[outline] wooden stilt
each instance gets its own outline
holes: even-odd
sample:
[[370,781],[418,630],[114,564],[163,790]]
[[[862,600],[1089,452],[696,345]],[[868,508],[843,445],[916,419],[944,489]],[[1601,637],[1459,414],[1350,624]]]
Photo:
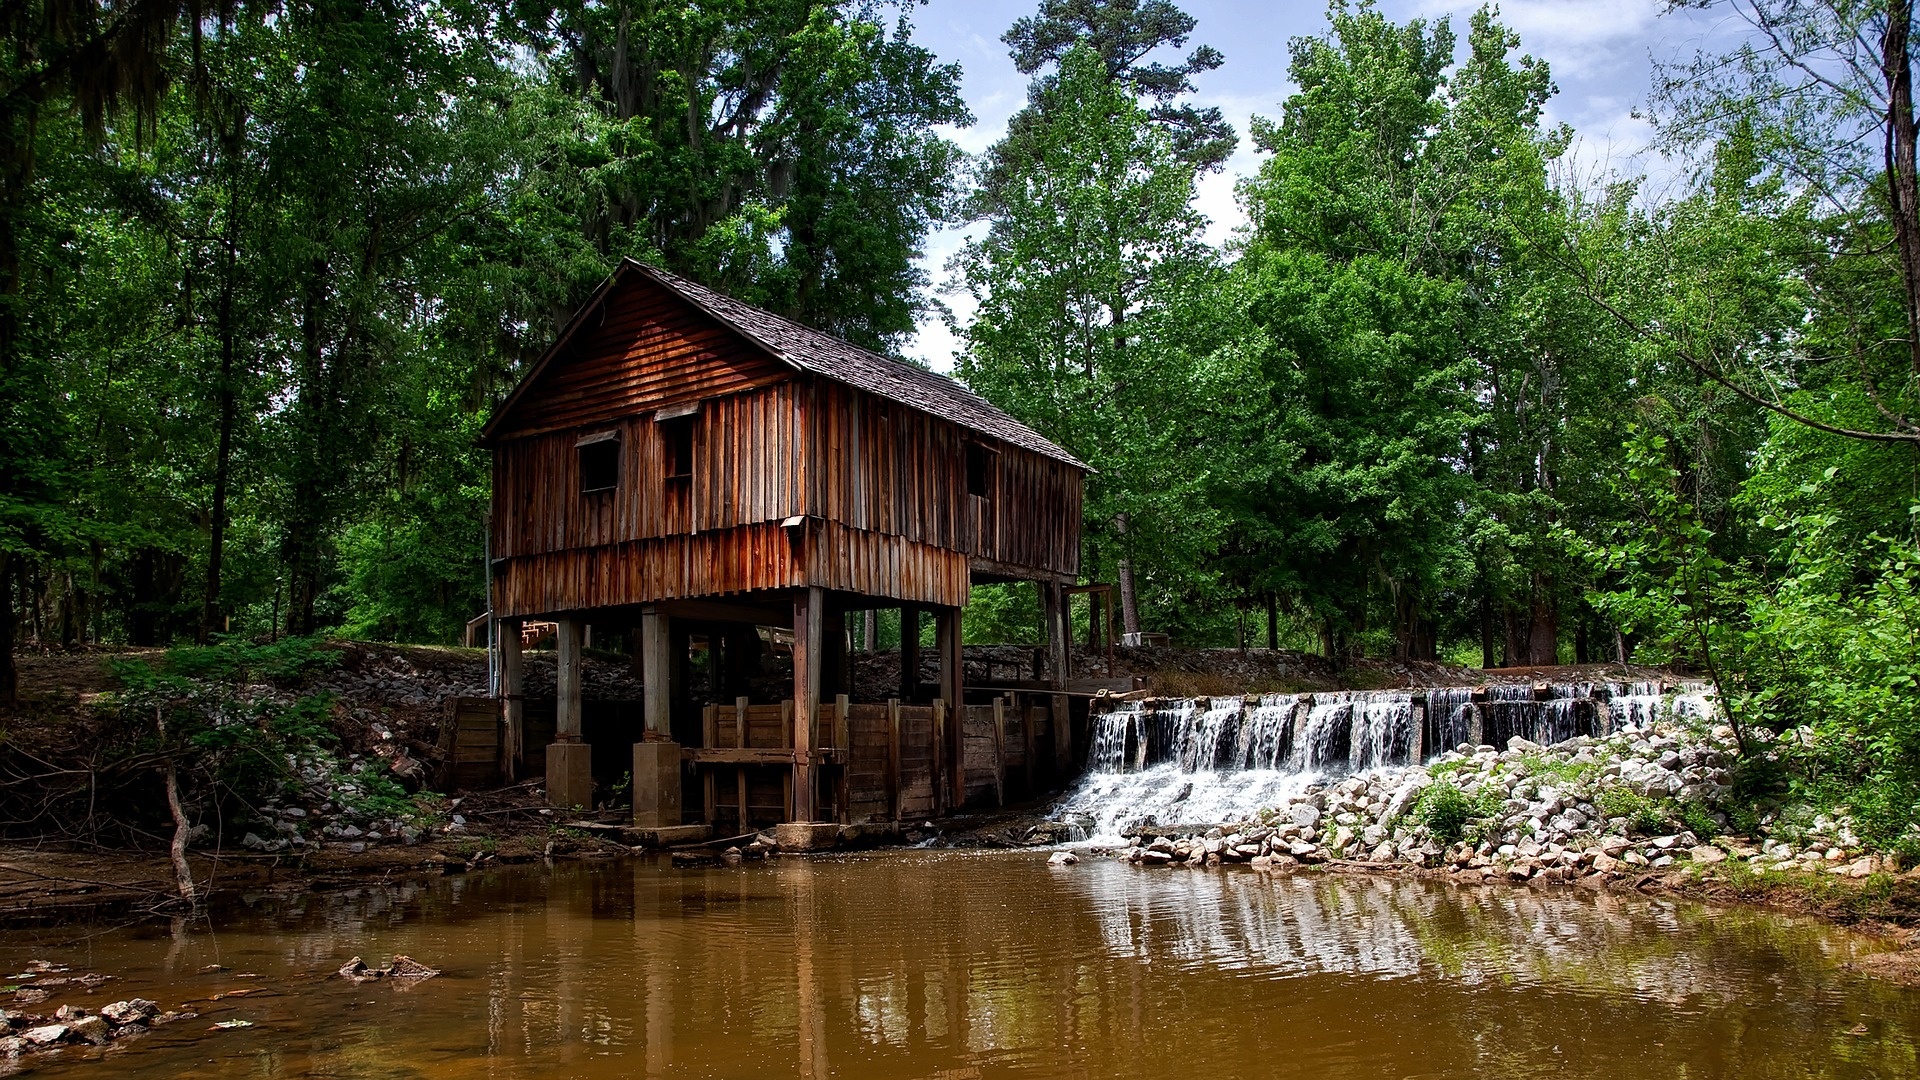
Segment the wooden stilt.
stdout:
[[556,742],[579,742],[582,734],[582,704],[580,623],[576,619],[567,618],[558,621],[556,633]]
[[1005,727],[1005,698],[996,696],[992,703],[994,744],[994,781],[996,805],[1005,806],[1005,764],[1006,750]]
[[[704,822],[710,826],[718,826],[718,794],[716,770],[709,765],[702,768],[704,792]],[[710,749],[719,746],[719,707],[711,704],[704,707],[702,712],[703,730],[703,745]]]
[[900,774],[901,754],[900,725],[900,700],[895,698],[888,701],[888,759],[886,776],[887,803],[890,820],[898,821],[901,817]]
[[[1071,673],[1069,646],[1068,603],[1059,583],[1044,583],[1041,594],[1049,601],[1043,605],[1050,666],[1049,686],[1056,691],[1064,690]],[[1073,765],[1072,731],[1066,695],[1057,692],[1050,701],[1052,732],[1053,775],[1062,781],[1071,772]],[[1093,603],[1093,595],[1089,593],[1089,603]]]
[[795,593],[793,622],[794,638],[793,652],[794,668],[793,729],[794,766],[792,814],[795,821],[813,821],[815,810],[815,779],[814,760],[816,721],[818,715],[823,637],[824,590],[810,586]]
[[495,637],[499,650],[496,693],[502,702],[500,753],[499,765],[503,778],[510,782],[519,780],[524,759],[524,687],[522,621],[517,619],[496,620]]
[[663,738],[671,738],[671,693],[670,628],[668,616],[656,609],[645,609],[642,614],[640,626],[644,721],[647,733]]
[[918,605],[908,604],[902,606],[900,654],[900,695],[902,700],[910,704],[919,701],[920,638],[920,620],[921,610]]
[[[750,828],[750,819],[748,803],[748,771],[744,765],[736,768],[737,810],[738,833],[745,834]],[[746,748],[748,744],[748,718],[749,697],[739,697],[735,699],[734,744],[736,748]]]
[[949,706],[949,739],[950,777],[953,783],[952,808],[956,810],[964,805],[966,796],[964,741],[966,711],[962,686],[961,641],[962,630],[961,608],[949,607],[936,611],[936,647],[939,659],[941,697]]

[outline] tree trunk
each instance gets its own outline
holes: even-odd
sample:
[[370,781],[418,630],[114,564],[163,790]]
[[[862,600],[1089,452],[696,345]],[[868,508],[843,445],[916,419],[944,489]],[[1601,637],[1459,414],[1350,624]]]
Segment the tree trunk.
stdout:
[[1553,594],[1552,581],[1545,574],[1536,573],[1533,584],[1527,643],[1528,663],[1536,665],[1552,665],[1558,663],[1558,632],[1559,628],[1557,603]]
[[1483,589],[1479,602],[1480,608],[1480,627],[1483,658],[1483,669],[1490,669],[1498,667],[1494,644],[1492,603],[1490,595]]
[[[177,885],[183,899],[191,905],[197,902],[197,894],[186,852],[191,829],[180,797],[176,763],[170,749],[166,756],[165,777],[165,791],[170,812],[175,828],[170,844],[170,858],[175,871]],[[164,745],[166,741],[166,726],[163,713],[157,708],[156,719],[158,732]]]
[[[206,580],[201,619],[196,638],[199,643],[206,644],[212,634],[220,630],[221,605],[220,596],[233,440],[237,409],[237,396],[233,385],[236,348],[233,306],[236,266],[235,240],[230,223],[227,247],[226,271],[219,302],[220,363],[218,389],[219,414]],[[230,222],[234,210],[230,201],[228,211]]]
[[1887,129],[1885,151],[1890,212],[1901,262],[1904,304],[1908,322],[1910,367],[1920,375],[1920,179],[1917,175],[1910,46],[1913,0],[1888,0],[1887,11],[1888,20],[1882,39],[1882,70],[1888,93]]
[[1121,596],[1122,629],[1125,634],[1138,635],[1141,630],[1133,566],[1128,547],[1128,514],[1122,512],[1114,518],[1115,533],[1119,541],[1120,556],[1117,562],[1118,583]]
[[14,654],[16,619],[10,553],[0,548],[0,707],[11,708],[18,704],[18,688]]

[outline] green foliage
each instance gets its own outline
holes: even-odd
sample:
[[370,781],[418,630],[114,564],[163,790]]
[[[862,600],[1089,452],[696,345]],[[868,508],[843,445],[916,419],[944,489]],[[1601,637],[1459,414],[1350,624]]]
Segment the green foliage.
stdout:
[[1450,781],[1440,780],[1425,788],[1409,814],[1412,818],[1426,826],[1436,841],[1449,846],[1469,837],[1469,827],[1474,821],[1488,818],[1499,810],[1501,799],[1499,792],[1488,786],[1472,797]]
[[288,637],[266,644],[230,640],[209,646],[179,646],[166,651],[164,663],[165,671],[172,675],[215,682],[244,682],[258,679],[294,682],[338,665],[340,653],[327,645],[323,639],[312,637]]
[[1708,807],[1699,803],[1687,803],[1679,807],[1679,823],[1703,841],[1710,840],[1721,832],[1720,824],[1714,818]]
[[1596,796],[1594,804],[1606,818],[1626,818],[1629,832],[1645,834],[1663,832],[1668,826],[1671,803],[1643,795],[1623,786],[1608,787]]
[[1531,776],[1550,778],[1562,785],[1574,784],[1590,779],[1599,773],[1601,766],[1598,761],[1576,761],[1543,754],[1525,755],[1521,760]]

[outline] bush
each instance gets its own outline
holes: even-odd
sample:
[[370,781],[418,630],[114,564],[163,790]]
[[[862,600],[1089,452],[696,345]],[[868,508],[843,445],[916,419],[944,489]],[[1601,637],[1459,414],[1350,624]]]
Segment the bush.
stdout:
[[1431,785],[1424,790],[1410,815],[1426,827],[1435,840],[1450,846],[1467,837],[1468,827],[1475,818],[1487,816],[1492,811],[1487,804],[1493,792],[1483,792],[1479,799],[1472,798],[1453,783],[1442,781]]
[[1664,804],[1625,787],[1610,787],[1599,794],[1595,801],[1596,806],[1606,818],[1626,817],[1628,832],[1653,833],[1664,831],[1669,822]]

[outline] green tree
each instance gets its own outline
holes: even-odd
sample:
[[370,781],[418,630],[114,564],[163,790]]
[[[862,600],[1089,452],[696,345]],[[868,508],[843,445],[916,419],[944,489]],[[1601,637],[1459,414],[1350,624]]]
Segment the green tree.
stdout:
[[1164,586],[1194,573],[1212,544],[1217,519],[1201,498],[1209,472],[1195,445],[1204,438],[1205,375],[1200,361],[1212,351],[1206,305],[1223,281],[1215,260],[1200,239],[1205,220],[1192,208],[1194,173],[1124,83],[1115,80],[1092,47],[1071,50],[1040,100],[1044,126],[1029,132],[1031,157],[1022,169],[1002,176],[987,234],[955,256],[958,279],[979,307],[964,331],[959,371],[970,386],[1099,468],[1087,483],[1090,561],[1115,568],[1126,631],[1140,631],[1141,576]]
[[[1256,119],[1253,138],[1269,159],[1241,191],[1253,223],[1239,264],[1264,396],[1248,418],[1250,461],[1230,493],[1259,591],[1283,595],[1322,626],[1323,647],[1337,656],[1362,647],[1375,609],[1385,612],[1395,653],[1429,659],[1438,653],[1438,613],[1468,601],[1459,583],[1485,578],[1483,551],[1496,535],[1522,550],[1552,516],[1555,440],[1564,409],[1560,368],[1544,313],[1525,239],[1555,217],[1544,164],[1562,151],[1568,135],[1541,130],[1540,110],[1554,89],[1544,63],[1512,55],[1519,41],[1484,9],[1471,19],[1467,56],[1455,65],[1455,37],[1447,20],[1395,25],[1370,4],[1335,3],[1326,36],[1296,39],[1290,73],[1300,90],[1286,102],[1280,124]],[[1550,599],[1529,604],[1546,625],[1543,662],[1553,662],[1555,631]]]

